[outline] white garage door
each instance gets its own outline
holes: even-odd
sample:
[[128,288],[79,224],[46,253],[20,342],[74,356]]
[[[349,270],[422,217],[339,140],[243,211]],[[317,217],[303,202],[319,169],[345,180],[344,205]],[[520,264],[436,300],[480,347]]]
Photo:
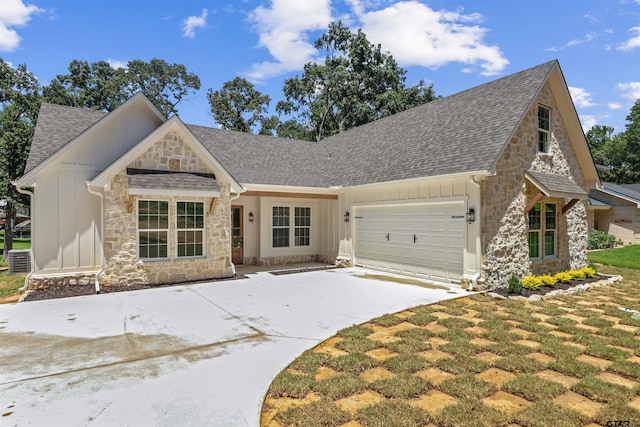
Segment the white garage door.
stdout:
[[463,273],[464,233],[466,228],[464,202],[364,207],[354,208],[355,226],[355,257],[356,265],[375,269],[444,281],[459,281]]

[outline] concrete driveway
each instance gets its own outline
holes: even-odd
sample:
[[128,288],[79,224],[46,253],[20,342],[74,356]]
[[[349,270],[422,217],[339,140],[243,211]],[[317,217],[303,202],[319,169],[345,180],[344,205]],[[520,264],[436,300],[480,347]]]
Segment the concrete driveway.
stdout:
[[0,309],[0,426],[46,425],[51,426],[173,426],[177,425],[218,426],[258,426],[263,397],[272,379],[298,355],[344,328],[387,313],[468,294],[459,288],[424,287],[354,268],[274,276],[266,272],[251,275],[246,279],[5,305]]

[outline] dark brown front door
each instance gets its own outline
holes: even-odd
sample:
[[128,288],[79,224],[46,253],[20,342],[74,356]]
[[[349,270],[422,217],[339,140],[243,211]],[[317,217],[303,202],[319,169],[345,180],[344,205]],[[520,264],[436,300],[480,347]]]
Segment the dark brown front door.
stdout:
[[235,265],[243,264],[243,206],[232,206],[231,211],[231,219],[232,241],[232,263]]

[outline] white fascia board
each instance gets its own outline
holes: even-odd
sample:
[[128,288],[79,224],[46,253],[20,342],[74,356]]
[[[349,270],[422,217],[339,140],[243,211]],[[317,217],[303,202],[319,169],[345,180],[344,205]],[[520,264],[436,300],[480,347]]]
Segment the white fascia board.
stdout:
[[163,122],[167,121],[166,117],[144,96],[142,92],[139,92],[111,112],[106,114],[95,123],[86,129],[73,139],[66,144],[47,159],[35,167],[27,174],[17,180],[17,184],[21,187],[31,187],[35,186],[36,176],[42,171],[44,171],[56,164],[56,160],[64,156],[77,145],[78,141],[92,134],[109,125],[109,123],[129,109],[134,103],[142,102]]
[[368,188],[374,188],[384,186],[404,184],[408,184],[431,183],[441,181],[465,181],[475,176],[477,177],[482,176],[490,176],[494,174],[487,170],[480,170],[478,171],[473,171],[458,173],[415,178],[366,184],[345,187],[341,190],[346,190]]
[[129,194],[137,196],[171,196],[194,197],[220,197],[220,191],[210,190],[179,189],[159,189],[141,188],[129,187]]

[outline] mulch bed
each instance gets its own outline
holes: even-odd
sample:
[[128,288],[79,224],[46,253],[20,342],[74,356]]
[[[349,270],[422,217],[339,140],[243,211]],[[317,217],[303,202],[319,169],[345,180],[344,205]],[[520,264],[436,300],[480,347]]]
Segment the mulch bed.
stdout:
[[[96,295],[95,287],[92,283],[91,285],[81,285],[54,287],[43,290],[33,290],[28,292],[23,301],[33,301],[79,296],[92,295]],[[176,286],[183,285],[190,285],[200,283],[206,283],[231,280],[246,279],[245,275],[237,275],[231,278],[219,279],[212,279],[204,281],[197,281],[157,285],[132,285],[128,286],[124,285],[106,286],[101,288],[100,294],[106,294],[111,293],[132,291]]]
[[[533,290],[522,288],[522,292],[520,296],[527,298],[533,295],[538,295],[543,296],[550,292],[557,290],[567,290],[580,285],[597,282],[607,278],[607,276],[599,275],[593,278],[588,278],[581,280],[576,280],[570,283],[557,283],[552,287],[543,286],[535,290]],[[491,290],[491,292],[507,297],[516,296],[515,294],[510,294],[508,291],[508,287]]]

